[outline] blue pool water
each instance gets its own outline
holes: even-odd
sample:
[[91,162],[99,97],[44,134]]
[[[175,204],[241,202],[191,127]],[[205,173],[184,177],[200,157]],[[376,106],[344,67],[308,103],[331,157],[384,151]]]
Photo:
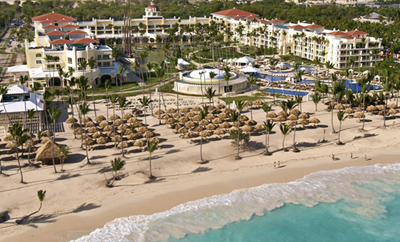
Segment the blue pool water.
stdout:
[[308,94],[308,92],[299,91],[295,90],[289,90],[274,88],[268,88],[264,91],[271,93],[277,93],[286,95],[290,95],[294,96],[297,95],[304,96]]
[[216,196],[182,204],[167,211],[147,216],[135,216],[117,219],[77,241],[148,241],[193,242],[216,241],[220,242],[265,241],[300,241],[315,242],[328,241],[385,242],[400,241],[400,164],[353,167],[330,171],[320,171],[293,182],[278,184],[267,184],[257,187],[233,191],[232,193]]

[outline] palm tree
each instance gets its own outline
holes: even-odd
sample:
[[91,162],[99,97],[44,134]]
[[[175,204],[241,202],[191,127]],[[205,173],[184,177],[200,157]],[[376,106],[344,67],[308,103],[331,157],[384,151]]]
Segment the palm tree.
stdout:
[[[112,105],[113,109],[113,114],[114,118],[113,123],[113,130],[114,134],[116,133],[115,130],[115,104],[116,104],[118,99],[118,95],[116,94],[111,94],[110,97],[110,101]],[[118,146],[116,144],[116,138],[114,142],[114,147]]]
[[28,139],[28,135],[26,134],[27,130],[28,129],[23,129],[23,124],[21,124],[19,122],[13,123],[11,127],[9,127],[9,131],[14,140],[16,147],[12,147],[16,150],[18,164],[21,178],[21,183],[24,183],[23,178],[22,168],[20,162],[19,150],[19,146],[23,146],[23,145]]
[[338,141],[337,143],[338,145],[342,145],[343,144],[340,140],[341,127],[342,123],[347,117],[343,111],[339,111],[337,114],[337,118],[338,118],[340,124],[339,125],[338,137]]
[[[165,74],[165,69],[162,64],[156,66],[154,72],[158,79],[159,87],[159,91],[158,89],[159,94],[158,107],[159,110],[161,110],[161,94],[162,96],[161,87],[161,80],[162,78]],[[159,112],[159,125],[161,125],[161,112]]]
[[[121,95],[121,96],[118,97],[118,102],[119,106],[121,109],[121,120],[123,120],[124,109],[128,106],[131,102],[126,99],[126,97]],[[126,157],[124,155],[123,138],[124,130],[124,126],[122,123],[121,136],[121,149],[122,157]]]
[[317,106],[321,99],[321,97],[319,93],[317,92],[316,92],[311,96],[313,103],[314,101],[315,107],[315,111],[317,111]]
[[295,101],[300,108],[301,113],[302,111],[302,107],[303,97],[300,95],[296,95],[295,97]]
[[[47,89],[46,88],[42,95],[43,99],[43,102],[44,106],[43,110],[47,110],[47,102],[49,101],[47,101],[52,95],[52,93]],[[49,125],[48,121],[48,117],[46,113],[45,116],[46,129],[48,129],[48,125]]]
[[[357,80],[358,85],[361,87],[362,102],[362,108],[363,118],[365,114],[366,105],[365,104],[365,98],[369,90],[370,80],[372,79],[372,75],[368,75],[366,78],[362,78]],[[362,125],[361,130],[364,130],[365,123],[365,119],[364,117]]]
[[37,194],[40,204],[39,208],[36,213],[40,211],[42,207],[42,203],[44,200],[46,192],[46,190],[42,191],[44,190],[39,190],[38,189]]
[[55,173],[57,173],[56,166],[55,167],[54,149],[55,140],[56,132],[56,121],[59,117],[61,115],[61,111],[55,106],[53,106],[52,110],[47,109],[47,111],[50,117],[53,121],[53,134],[52,151],[52,159]]
[[93,86],[94,88],[93,82],[92,73],[95,66],[96,61],[92,58],[88,60],[88,65],[90,69],[90,78],[92,93],[93,106],[94,108],[95,117],[97,117],[96,107],[95,104],[94,95]]
[[143,98],[139,98],[139,102],[141,103],[143,110],[144,113],[143,113],[145,121],[145,125],[147,128],[147,122],[146,113],[145,113],[148,107],[152,101],[151,99],[146,96],[141,97]]
[[26,107],[25,92],[25,86],[24,86],[28,79],[28,76],[26,75],[24,76],[20,75],[19,81],[23,89],[23,93],[24,109],[25,113],[26,111]]
[[53,90],[53,95],[57,97],[57,101],[59,102],[60,101],[60,97],[62,93],[60,89],[56,88]]
[[241,100],[239,100],[236,105],[237,111],[238,111],[237,126],[238,131],[237,144],[238,148],[237,146],[237,154],[235,158],[236,160],[240,159],[239,153],[240,149],[240,143],[239,145],[240,139],[240,134],[239,117],[240,119],[241,112],[244,107],[244,102]]
[[74,108],[73,110],[74,103],[74,99],[72,93],[72,89],[76,84],[75,80],[77,80],[73,77],[71,77],[69,81],[68,79],[68,84],[70,89],[68,90],[70,90],[69,95],[70,93],[70,98],[71,102],[70,105],[71,107],[72,117],[74,117]]
[[[105,84],[106,94],[107,100],[109,100],[109,88],[111,87],[112,83],[113,82],[109,79],[106,80],[104,86]],[[107,121],[109,116],[108,108],[107,109]]]
[[[212,71],[208,73],[210,74],[209,75],[211,83],[212,83],[212,81],[215,77],[215,76],[218,74]],[[221,93],[220,90],[220,79],[218,79],[218,93],[219,97]],[[218,102],[219,104],[219,100],[218,98]]]
[[[34,118],[36,111],[33,109],[28,109],[27,112],[27,116],[29,120],[29,132],[32,133],[32,119]],[[29,145],[28,156],[28,162],[31,163],[30,158],[31,149],[32,145],[32,135],[30,135],[29,138],[31,142]]]
[[5,85],[0,85],[0,95],[2,96],[2,100],[1,100],[3,104],[3,108],[5,112],[10,123],[11,123],[11,120],[6,109],[4,100],[4,96],[7,94],[8,90],[7,86]]
[[283,149],[285,152],[289,150],[285,149],[284,143],[285,141],[285,137],[293,130],[290,127],[285,124],[280,124],[280,129],[283,136],[283,140],[282,145]]
[[158,144],[156,140],[148,140],[147,143],[147,149],[149,153],[149,179],[153,180],[157,178],[152,174],[152,164],[151,162],[152,154],[157,148]]
[[206,96],[209,100],[210,104],[212,102],[213,104],[214,107],[214,101],[213,103],[212,100],[215,95],[216,90],[213,90],[212,87],[208,87],[206,90]]
[[[85,102],[83,102],[83,103],[79,105],[79,109],[83,117],[84,120],[86,115],[89,111],[89,104],[88,104]],[[87,145],[88,141],[87,133],[87,129],[85,127],[85,146],[87,147],[85,147],[87,159],[87,164],[91,164],[89,158],[88,153],[88,149]]]
[[344,80],[337,81],[337,78],[335,74],[332,74],[332,86],[331,93],[333,98],[331,102],[331,119],[332,133],[336,133],[333,122],[333,110],[335,105],[335,101],[337,98],[337,96],[340,92],[342,97],[343,97],[345,89],[344,82]]
[[266,120],[268,121],[264,122],[264,127],[266,131],[265,148],[264,156],[265,155],[270,155],[273,154],[268,151],[269,145],[269,137],[271,132],[273,128],[276,124],[272,121],[274,120]]
[[225,73],[224,74],[224,80],[226,81],[225,92],[228,92],[227,103],[227,105],[230,105],[229,100],[230,92],[229,88],[228,83],[230,76],[230,67],[228,66],[227,65],[224,69]]
[[[201,131],[200,136],[200,162],[198,163],[203,164],[208,162],[204,160],[202,154],[203,135]],[[200,121],[204,120],[206,117],[208,113],[206,106],[205,105],[205,109],[204,107],[203,110],[199,113]],[[202,131],[204,130],[202,126]]]
[[118,177],[117,175],[118,171],[119,171],[124,167],[126,163],[124,159],[123,161],[122,159],[118,157],[119,158],[114,158],[114,159],[110,161],[112,170],[113,170],[113,182]]
[[265,102],[262,106],[263,111],[266,113],[266,121],[268,117],[268,112],[271,111],[272,107],[270,104],[266,103]]
[[257,78],[253,76],[249,76],[248,78],[247,76],[247,81],[251,87],[251,105],[250,109],[251,113],[251,118],[253,121],[253,115],[252,111],[253,107],[252,104],[253,106],[253,88],[254,86],[258,80]]

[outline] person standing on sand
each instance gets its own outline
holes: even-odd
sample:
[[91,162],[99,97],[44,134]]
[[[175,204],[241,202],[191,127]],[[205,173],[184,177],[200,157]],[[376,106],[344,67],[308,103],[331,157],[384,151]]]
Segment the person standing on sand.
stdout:
[[335,159],[335,157],[333,153],[332,155],[332,161],[336,160]]
[[367,161],[367,155],[365,153],[365,161]]
[[351,153],[351,159],[353,159],[353,153]]

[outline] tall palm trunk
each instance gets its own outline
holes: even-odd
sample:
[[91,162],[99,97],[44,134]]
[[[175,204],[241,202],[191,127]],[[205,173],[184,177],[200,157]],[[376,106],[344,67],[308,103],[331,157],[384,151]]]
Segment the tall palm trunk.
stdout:
[[55,135],[56,130],[55,129],[56,122],[57,121],[53,120],[53,135],[52,150],[52,160],[55,173],[57,173],[55,162],[54,151],[55,142],[55,138],[56,134]]
[[334,103],[332,100],[331,113],[331,119],[332,133],[336,133],[333,122],[333,115]]
[[340,121],[338,135],[338,144],[341,144],[340,137],[341,132],[341,128],[342,122]]
[[[296,142],[295,140],[296,136],[297,120],[297,118],[295,121],[295,123],[293,137],[293,152],[297,152],[299,151],[296,146]],[[296,119],[297,117],[298,118],[297,116],[296,114]]]
[[18,148],[18,146],[16,151],[18,164],[21,178],[21,183],[24,183],[22,169],[20,162],[20,158]]
[[116,137],[115,122],[115,104],[113,104],[113,117],[114,115],[113,125],[114,139],[114,148],[118,147],[117,146],[116,141],[115,135]]
[[[124,152],[123,136],[124,130],[123,114],[123,108],[121,108],[121,118],[122,122],[121,135],[120,134],[121,140],[121,149],[122,157],[125,157]],[[146,136],[147,138],[147,133]]]
[[362,128],[360,129],[364,130],[365,122],[365,92],[363,95],[363,105],[362,109],[363,119]]
[[239,113],[237,123],[237,137],[238,135],[237,140],[237,152],[236,159],[239,159],[240,158],[239,154],[240,148],[240,129],[239,122],[240,114],[240,110]]
[[150,152],[149,157],[149,177],[153,177],[152,172],[152,157]]
[[285,139],[286,136],[284,134],[282,145],[284,152],[285,150],[285,145],[284,147]]

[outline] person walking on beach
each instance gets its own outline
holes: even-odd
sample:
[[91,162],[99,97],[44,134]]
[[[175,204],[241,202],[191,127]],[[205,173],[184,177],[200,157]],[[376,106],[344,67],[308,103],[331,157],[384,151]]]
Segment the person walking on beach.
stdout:
[[353,159],[353,153],[351,153],[351,159]]
[[365,153],[365,161],[367,161],[367,155]]
[[276,162],[274,162],[274,168],[276,168]]
[[335,159],[335,157],[333,153],[332,155],[332,161],[336,160]]

